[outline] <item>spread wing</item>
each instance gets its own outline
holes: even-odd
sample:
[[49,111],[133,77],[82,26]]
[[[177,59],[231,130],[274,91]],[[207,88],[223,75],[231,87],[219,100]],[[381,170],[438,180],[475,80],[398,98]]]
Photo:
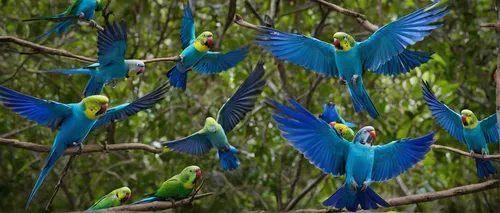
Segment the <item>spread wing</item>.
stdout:
[[185,7],[184,8],[184,14],[182,20],[182,24],[180,33],[182,44],[182,48],[184,49],[194,42],[196,40],[195,33],[195,28],[194,19],[191,8],[190,7],[189,1],[187,1],[187,3]]
[[259,27],[261,32],[265,35],[257,36],[257,37],[255,42],[261,46],[264,49],[271,51],[273,55],[279,58],[279,59],[288,61],[306,68],[318,73],[329,76],[340,76],[340,75],[335,63],[335,51],[333,45],[314,38],[303,35],[283,32],[269,27]]
[[245,59],[248,54],[249,50],[248,46],[231,51],[227,53],[213,52],[207,52],[194,67],[193,69],[201,73],[206,74],[211,74],[221,72],[229,69],[235,66],[244,59]]
[[22,116],[28,119],[49,127],[52,129],[55,129],[60,126],[64,119],[72,113],[72,107],[68,105],[52,101],[39,99],[14,91],[0,85],[0,101],[5,107]]
[[499,141],[498,126],[496,114],[493,114],[479,122],[487,142],[490,143],[498,143]]
[[389,76],[397,75],[401,74],[405,74],[409,72],[413,69],[429,61],[434,53],[432,52],[417,52],[404,49],[402,53],[392,58],[387,62],[378,67],[378,69],[373,71],[378,74]]
[[433,137],[436,133],[434,132],[419,138],[411,139],[404,139],[396,141],[383,145],[374,147],[374,161],[372,173],[372,181],[383,181],[391,179],[397,176],[411,168],[417,163],[425,158],[425,154],[430,151],[430,146],[433,142]]
[[423,93],[424,99],[430,110],[432,114],[440,125],[451,135],[456,138],[463,143],[466,143],[465,138],[463,132],[463,127],[461,122],[461,118],[459,114],[453,111],[444,104],[439,101],[435,96],[431,90],[429,84],[423,80]]
[[344,139],[339,133],[322,120],[316,117],[289,97],[289,101],[295,109],[289,108],[274,101],[269,99],[270,103],[275,109],[275,113],[272,118],[278,123],[278,127],[281,131],[282,136],[294,147],[300,152],[313,164],[324,172],[334,175],[342,175],[345,173],[346,155],[351,144]]
[[262,88],[265,84],[265,80],[263,78],[265,72],[263,66],[264,62],[260,61],[257,65],[254,70],[247,78],[230,99],[227,100],[218,113],[217,121],[223,128],[225,133],[227,134],[244,118],[246,114],[254,108],[255,102],[262,91]]
[[107,25],[104,32],[98,31],[98,40],[97,44],[98,48],[98,59],[100,66],[105,66],[111,63],[121,63],[125,60],[124,55],[127,47],[126,43],[127,39],[127,34],[124,21],[121,21],[120,24],[115,23],[113,24]]
[[182,139],[171,141],[165,142],[161,144],[177,152],[194,155],[202,155],[208,152],[212,147],[212,145],[210,141],[204,134],[204,130],[200,131]]
[[[440,24],[432,24],[450,12],[446,8],[446,4],[435,7],[434,6],[440,2],[436,1],[429,5],[380,28],[369,38],[362,42],[358,43],[364,70],[378,71],[379,67],[403,52],[406,47],[424,39],[424,37],[429,35],[435,29],[440,27]],[[399,68],[397,74],[404,73],[405,69]],[[411,68],[410,64],[405,64],[405,68]],[[399,62],[402,57],[408,59],[408,55],[404,56],[400,56]],[[383,73],[381,70],[379,73]]]
[[124,104],[108,109],[105,115],[99,118],[95,123],[91,130],[92,131],[99,128],[106,126],[110,124],[124,119],[130,116],[134,115],[143,110],[149,109],[155,104],[162,100],[163,100],[164,96],[168,91],[170,87],[168,84],[164,84],[145,96],[140,98],[132,103],[128,103]]

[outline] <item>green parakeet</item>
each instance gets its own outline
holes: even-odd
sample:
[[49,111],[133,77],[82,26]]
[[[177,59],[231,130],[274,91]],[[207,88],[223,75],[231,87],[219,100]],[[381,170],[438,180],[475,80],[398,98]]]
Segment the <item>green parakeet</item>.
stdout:
[[118,206],[127,201],[130,197],[131,196],[131,192],[130,188],[126,187],[123,187],[112,191],[100,199],[92,206],[87,210],[96,210],[114,207]]

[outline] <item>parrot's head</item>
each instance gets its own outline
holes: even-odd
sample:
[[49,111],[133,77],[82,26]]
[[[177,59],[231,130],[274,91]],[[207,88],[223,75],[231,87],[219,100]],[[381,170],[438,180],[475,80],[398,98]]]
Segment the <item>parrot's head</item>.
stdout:
[[217,132],[218,127],[218,123],[217,122],[214,118],[210,117],[208,117],[207,119],[206,117],[205,127],[209,132],[213,133]]
[[352,129],[348,127],[344,124],[333,122],[332,121],[329,125],[334,128],[341,134],[343,138],[347,139],[348,141],[352,141],[352,140],[354,137],[354,133]]
[[105,96],[99,95],[95,95],[84,98],[81,102],[83,107],[85,116],[89,119],[94,120],[102,116],[106,113],[108,106],[109,99]]
[[338,32],[334,34],[334,46],[337,51],[341,51],[345,52],[350,50],[350,49],[356,45],[354,38],[346,33],[342,32]]
[[475,116],[473,112],[467,109],[465,109],[461,111],[461,116],[462,124],[464,128],[473,128],[477,127],[478,121],[477,117]]
[[107,3],[108,0],[96,0],[96,7],[95,11],[102,11]]
[[195,183],[200,177],[201,179],[202,174],[201,169],[197,166],[193,166],[195,165],[187,167],[179,174],[184,177],[192,183]]
[[121,187],[123,188],[116,189],[114,192],[118,198],[121,204],[127,201],[131,196],[131,192],[130,188],[126,187]]
[[143,61],[141,60],[125,60],[126,63],[128,67],[127,78],[130,77],[137,76],[143,74],[145,70],[145,65]]
[[362,145],[367,146],[371,146],[375,143],[376,139],[376,135],[375,130],[372,126],[367,126],[362,128],[355,134],[353,142],[355,143],[359,143]]
[[213,35],[211,32],[207,31],[206,31],[202,33],[196,38],[196,41],[195,46],[197,50],[203,52],[207,52],[211,47],[213,43]]

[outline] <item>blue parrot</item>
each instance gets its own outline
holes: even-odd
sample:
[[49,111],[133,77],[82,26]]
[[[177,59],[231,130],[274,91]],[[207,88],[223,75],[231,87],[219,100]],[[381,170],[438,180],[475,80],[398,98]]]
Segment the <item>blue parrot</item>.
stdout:
[[208,117],[205,122],[203,129],[185,138],[162,143],[162,145],[167,147],[177,152],[193,155],[202,155],[210,151],[211,147],[217,149],[221,165],[224,170],[233,170],[238,168],[240,164],[235,155],[241,152],[231,145],[228,140],[226,135],[244,118],[246,114],[254,108],[255,102],[262,91],[262,88],[265,84],[265,80],[262,79],[265,73],[262,60],[256,67],[231,98],[227,100],[219,111],[216,120],[212,117]]
[[150,108],[156,103],[162,100],[164,95],[170,87],[166,84],[161,86],[149,94],[131,103],[123,104],[119,106],[108,109],[108,105],[109,99],[105,96],[99,95],[95,95],[84,98],[81,102],[77,103],[65,104],[52,101],[39,99],[14,91],[0,85],[0,101],[5,107],[22,116],[28,119],[49,127],[53,130],[59,128],[59,131],[55,139],[45,165],[34,186],[26,206],[27,209],[33,197],[56,162],[62,155],[67,148],[73,146],[80,146],[80,153],[83,148],[83,141],[90,131],[107,125],[133,115],[142,110]]
[[[48,19],[66,17],[73,16],[77,16],[82,19],[89,21],[93,25],[97,25],[93,19],[94,15],[95,15],[95,11],[99,11],[103,10],[104,6],[103,0],[74,0],[73,2],[66,11],[60,14],[53,16],[49,16],[40,18],[36,18],[24,20],[25,22],[32,21],[46,20]],[[71,25],[78,23],[78,19],[70,19],[68,20],[61,20],[57,21],[57,25],[36,39],[35,41],[38,41],[46,37],[50,34],[55,31],[59,34],[61,34],[67,31]]]
[[[440,125],[451,135],[461,142],[466,144],[471,154],[476,153],[484,155],[489,153],[487,143],[499,143],[498,125],[496,115],[496,114],[491,115],[483,120],[479,121],[472,111],[465,109],[461,111],[461,115],[453,111],[447,106],[439,101],[434,94],[429,86],[428,82],[422,80],[423,84],[423,95],[426,103],[432,114]],[[491,175],[497,174],[497,172],[490,161],[481,159],[475,159],[477,171],[477,175],[480,177],[488,177]]]
[[[264,35],[258,36],[256,41],[263,49],[271,51],[272,54],[280,59],[285,60],[304,67],[318,73],[328,76],[340,77],[341,81],[347,84],[355,109],[359,113],[366,109],[372,118],[377,119],[379,115],[364,86],[361,76],[364,70],[370,70],[377,74],[392,75],[404,74],[426,62],[431,59],[432,52],[417,52],[406,50],[407,46],[422,40],[435,29],[442,25],[432,24],[449,13],[445,4],[438,6],[439,0],[425,7],[380,28],[367,40],[360,42],[356,42],[353,37],[343,32],[334,33],[334,45],[304,35],[282,32],[272,28],[264,27],[258,27]],[[345,79],[350,79],[347,83]]]
[[352,143],[341,137],[340,133],[332,128],[324,121],[316,117],[291,98],[288,99],[294,109],[287,107],[269,99],[270,104],[276,109],[275,113],[272,117],[277,123],[283,137],[307,159],[323,172],[335,176],[346,175],[346,183],[322,204],[326,206],[333,206],[339,209],[345,208],[349,211],[355,212],[360,204],[363,210],[378,209],[378,205],[389,207],[388,203],[373,191],[368,185],[373,181],[383,181],[391,179],[406,171],[424,158],[426,153],[430,151],[430,146],[433,142],[434,132],[419,138],[411,139],[407,138],[395,141],[384,145],[374,146],[376,135],[374,128],[370,126],[363,127],[356,134]]
[[177,88],[186,89],[187,75],[190,70],[194,70],[204,74],[212,74],[221,72],[229,69],[235,66],[247,56],[249,51],[248,47],[243,47],[227,53],[213,52],[209,51],[213,43],[213,33],[206,31],[195,38],[195,28],[193,15],[190,7],[189,2],[184,8],[184,15],[182,21],[182,25],[180,34],[181,38],[183,51],[180,55],[181,61],[177,62],[175,66],[170,69],[166,74],[170,81],[171,85]]
[[357,125],[353,123],[348,121],[345,121],[338,113],[335,103],[331,102],[324,104],[324,109],[323,113],[319,115],[319,119],[320,118],[326,122],[329,123],[334,122],[344,124],[348,127],[352,128],[356,126]]
[[47,72],[56,72],[68,74],[86,74],[91,76],[84,90],[84,96],[86,97],[100,94],[105,85],[110,82],[113,82],[118,79],[127,78],[140,75],[145,71],[145,65],[143,61],[139,60],[125,60],[125,56],[127,35],[125,26],[125,22],[122,21],[120,25],[116,24],[107,26],[104,32],[99,31],[97,44],[99,52],[98,53],[98,63],[95,63],[85,68],[56,70],[50,70]]

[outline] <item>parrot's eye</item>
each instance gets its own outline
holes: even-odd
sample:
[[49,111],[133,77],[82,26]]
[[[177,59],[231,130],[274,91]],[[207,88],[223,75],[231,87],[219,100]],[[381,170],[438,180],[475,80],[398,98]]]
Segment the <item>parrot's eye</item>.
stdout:
[[139,62],[137,65],[138,66],[140,66]]
[[189,171],[192,172],[192,170]]

